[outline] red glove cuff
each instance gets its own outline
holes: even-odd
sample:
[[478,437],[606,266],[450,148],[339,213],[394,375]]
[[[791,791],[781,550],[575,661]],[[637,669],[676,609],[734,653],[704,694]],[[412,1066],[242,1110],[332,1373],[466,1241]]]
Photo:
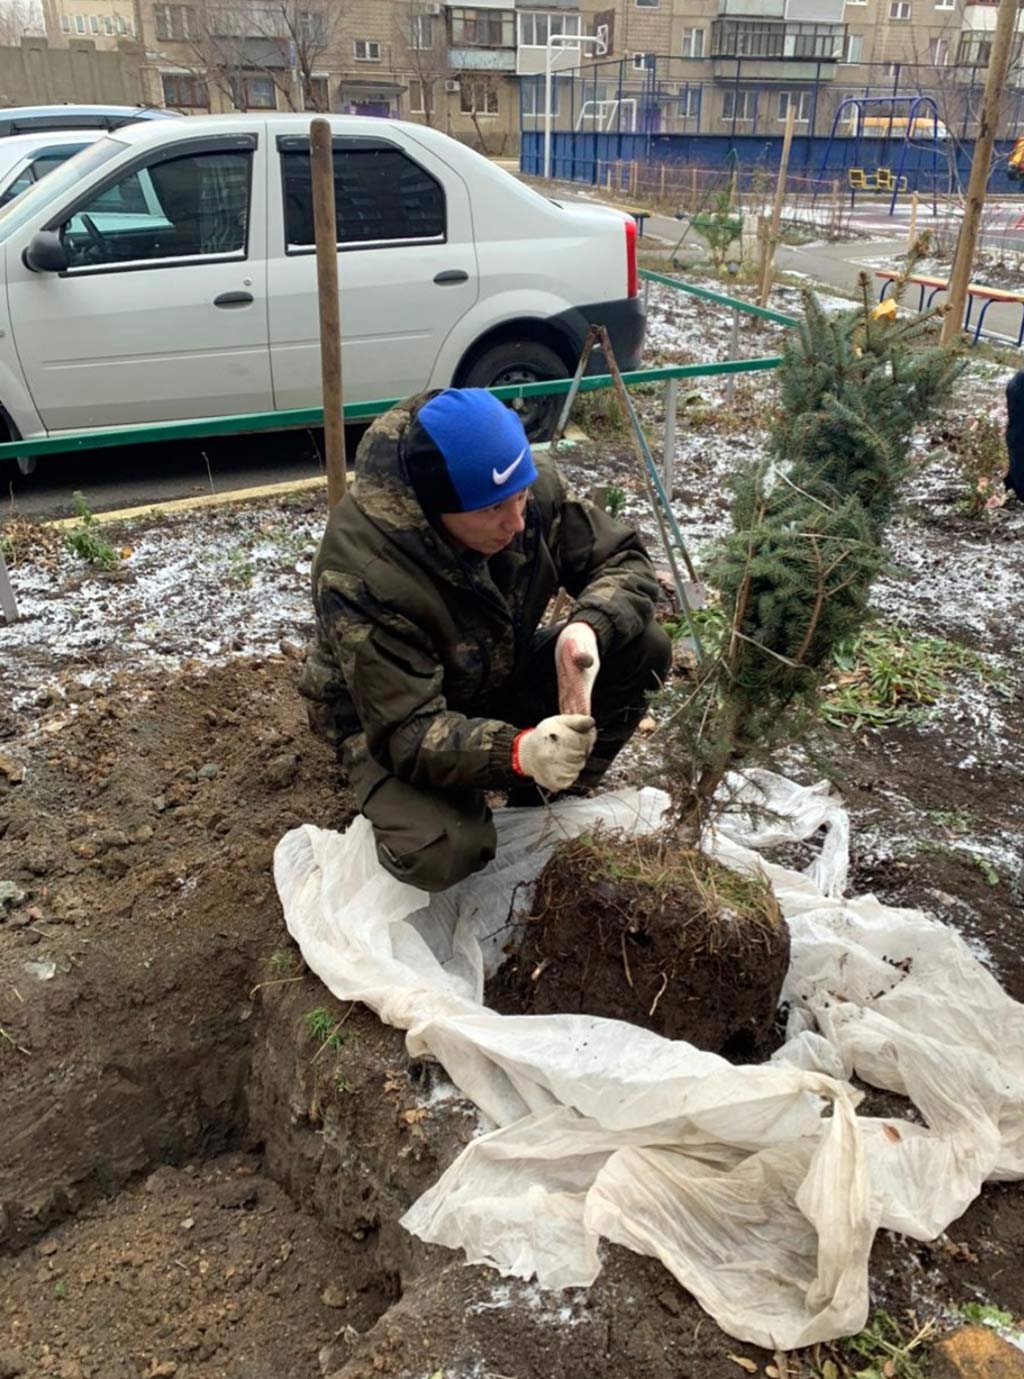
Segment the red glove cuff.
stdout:
[[522,768],[520,762],[520,747],[521,741],[534,729],[528,728],[518,733],[512,742],[511,763],[513,771],[518,775],[526,777],[527,773]]

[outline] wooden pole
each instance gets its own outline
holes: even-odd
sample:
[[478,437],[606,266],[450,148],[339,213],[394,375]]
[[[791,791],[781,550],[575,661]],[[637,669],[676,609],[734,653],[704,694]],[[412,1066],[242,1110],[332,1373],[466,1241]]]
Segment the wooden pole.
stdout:
[[768,247],[764,262],[764,270],[760,285],[759,304],[765,306],[770,292],[774,266],[774,257],[778,239],[795,118],[795,105],[791,99],[788,106],[783,145],[772,213]]
[[695,163],[691,169],[691,205],[694,212],[696,212],[698,201],[698,170]]
[[830,237],[834,240],[839,239],[840,227],[839,200],[839,183],[838,179],[833,179],[831,186],[831,232]]
[[343,404],[338,260],[332,138],[331,125],[327,119],[312,119],[310,130],[311,170],[319,314],[320,346],[328,506],[331,510],[346,493],[346,463],[342,408]]
[[666,166],[662,162],[660,170],[659,200],[663,203],[665,199],[666,173]]
[[946,313],[940,337],[942,343],[949,343],[960,331],[964,320],[968,289],[988,183],[1002,95],[1014,38],[1019,0],[1000,0],[987,74],[981,119],[974,150],[963,215],[950,279]]
[[770,218],[764,215],[759,215],[757,222],[758,265],[758,278],[759,284],[764,282],[768,274],[768,265],[770,254]]
[[6,564],[2,551],[0,551],[0,610],[3,614],[5,621],[9,624],[16,622],[19,616],[14,592],[10,581]]
[[911,197],[910,216],[907,245],[907,251],[908,260],[911,255],[916,238],[916,232],[919,198],[918,193],[915,189]]

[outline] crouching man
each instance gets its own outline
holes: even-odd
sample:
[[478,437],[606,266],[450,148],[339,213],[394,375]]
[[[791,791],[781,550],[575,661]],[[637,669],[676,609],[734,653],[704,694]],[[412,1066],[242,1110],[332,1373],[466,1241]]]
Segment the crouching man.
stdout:
[[[495,854],[495,829],[483,792],[506,788],[511,804],[539,802],[547,793],[595,786],[642,717],[646,695],[668,674],[670,640],[652,616],[659,585],[636,531],[570,495],[554,465],[535,461],[518,416],[481,389],[454,389],[416,397],[377,419],[358,447],[353,488],[333,510],[312,570],[317,632],[300,683],[314,729],[337,746],[359,808],[372,824],[382,865],[395,876],[427,891],[444,890],[485,865]],[[540,628],[549,601],[562,586],[573,600],[567,623]]]

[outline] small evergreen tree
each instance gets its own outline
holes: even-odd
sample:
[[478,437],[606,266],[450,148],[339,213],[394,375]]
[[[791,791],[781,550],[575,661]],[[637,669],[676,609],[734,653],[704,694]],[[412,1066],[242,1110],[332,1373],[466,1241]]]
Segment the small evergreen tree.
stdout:
[[873,319],[865,294],[864,306],[829,318],[810,291],[804,293],[805,319],[787,346],[778,374],[780,406],[771,431],[770,455],[740,470],[733,483],[733,528],[713,554],[708,576],[720,595],[724,619],[720,638],[696,671],[696,680],[671,689],[666,696],[665,747],[681,817],[688,832],[698,828],[712,794],[732,764],[772,747],[793,733],[795,716],[813,702],[823,666],[827,665],[837,644],[857,634],[865,619],[871,583],[884,562],[881,535],[910,464],[909,441],[912,430],[948,392],[960,366],[952,351],[926,343],[932,313],[892,325]]

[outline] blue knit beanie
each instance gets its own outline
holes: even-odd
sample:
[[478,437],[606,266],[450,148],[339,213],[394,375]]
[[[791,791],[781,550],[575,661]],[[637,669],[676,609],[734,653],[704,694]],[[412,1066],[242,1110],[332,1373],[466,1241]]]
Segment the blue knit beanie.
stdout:
[[422,506],[430,514],[473,511],[488,507],[516,494],[535,481],[538,475],[519,415],[482,388],[447,389],[428,400],[417,412],[416,419],[437,452],[434,464],[418,445],[408,457],[410,476]]

